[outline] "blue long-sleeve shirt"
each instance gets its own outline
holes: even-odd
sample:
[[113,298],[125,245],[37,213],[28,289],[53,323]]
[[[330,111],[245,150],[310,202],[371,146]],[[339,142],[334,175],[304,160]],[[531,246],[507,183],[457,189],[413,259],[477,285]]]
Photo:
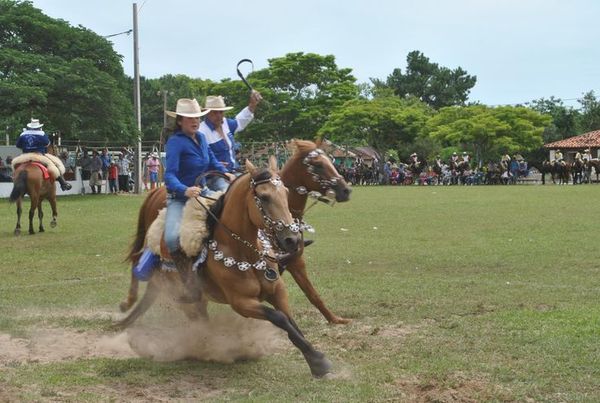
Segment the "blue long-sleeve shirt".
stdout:
[[17,141],[16,146],[21,149],[25,153],[32,152],[36,152],[44,154],[47,152],[47,147],[50,142],[48,137],[43,130],[37,130],[25,129],[21,134]]
[[198,145],[192,139],[182,132],[175,132],[169,139],[166,144],[166,164],[164,176],[166,186],[168,191],[175,194],[176,197],[182,199],[186,198],[184,194],[187,188],[194,185],[196,178],[207,171],[216,170],[223,173],[227,172],[225,168],[216,158],[214,154],[210,149],[204,136],[199,132],[195,134]]

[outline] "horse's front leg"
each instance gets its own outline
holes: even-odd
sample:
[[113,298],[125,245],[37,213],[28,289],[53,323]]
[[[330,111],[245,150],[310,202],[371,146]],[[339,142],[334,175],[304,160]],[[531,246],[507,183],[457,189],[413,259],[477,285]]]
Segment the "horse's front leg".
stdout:
[[17,223],[14,232],[15,236],[19,236],[21,233],[21,225],[20,220],[21,222],[22,208],[22,198],[18,198],[16,203],[17,205]]
[[319,310],[329,323],[338,324],[346,324],[350,322],[350,319],[340,317],[334,314],[327,308],[312,284],[307,275],[305,262],[302,256],[300,256],[289,263],[287,269],[310,302],[314,306]]
[[268,299],[275,307],[280,309],[274,309],[261,304],[255,298],[240,297],[230,300],[230,304],[233,309],[242,316],[257,319],[267,320],[287,333],[290,340],[303,354],[309,366],[313,376],[319,378],[329,373],[332,365],[330,361],[326,358],[324,354],[316,350],[305,338],[302,333],[286,311],[287,303],[287,293],[283,287],[278,287],[279,291]]

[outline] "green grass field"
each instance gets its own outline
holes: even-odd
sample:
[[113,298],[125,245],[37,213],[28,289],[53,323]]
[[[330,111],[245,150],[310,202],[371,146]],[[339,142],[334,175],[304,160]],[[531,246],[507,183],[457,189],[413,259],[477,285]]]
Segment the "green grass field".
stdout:
[[[45,332],[65,331],[65,335],[117,336],[109,324],[120,315],[117,304],[126,296],[130,272],[123,259],[134,230],[141,196],[76,196],[59,199],[59,226],[41,235],[14,237],[15,207],[4,201],[0,210],[0,241],[2,245],[2,279],[0,283],[0,401],[198,401],[443,401],[600,401],[600,275],[598,186],[522,186],[483,187],[389,187],[355,188],[350,202],[330,207],[318,204],[305,217],[316,228],[315,243],[306,252],[311,278],[329,307],[337,314],[354,319],[350,325],[329,326],[304,297],[289,275],[285,275],[293,312],[306,337],[334,362],[335,374],[329,379],[313,379],[299,351],[290,347],[257,359],[226,364],[188,360],[161,363],[147,358],[89,355],[42,359],[36,354],[27,355],[27,342]],[[17,359],[5,350],[19,340],[25,352]]]

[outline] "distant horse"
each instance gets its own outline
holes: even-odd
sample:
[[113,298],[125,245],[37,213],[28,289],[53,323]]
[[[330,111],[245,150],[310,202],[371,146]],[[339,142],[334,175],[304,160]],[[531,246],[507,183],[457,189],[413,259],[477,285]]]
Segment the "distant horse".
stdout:
[[585,168],[585,162],[579,159],[575,159],[571,166],[571,171],[573,182],[574,185],[583,183],[583,179]]
[[589,182],[591,182],[591,173],[593,167],[595,172],[596,178],[596,182],[600,182],[600,160],[595,158],[588,161],[587,162],[586,167],[586,171]]
[[[289,339],[302,353],[314,377],[321,377],[328,373],[331,367],[330,361],[307,341],[291,316],[286,288],[272,260],[263,254],[257,230],[262,229],[268,238],[274,251],[295,252],[301,243],[299,226],[290,213],[287,199],[288,191],[277,174],[275,158],[271,158],[269,169],[257,169],[247,160],[246,167],[247,172],[235,180],[211,210],[218,220],[214,223],[206,261],[199,270],[201,293],[200,304],[205,307],[209,301],[230,305],[233,310],[244,317],[266,320],[287,333]],[[150,279],[145,295],[129,316],[120,322],[119,326],[126,325],[141,312],[145,311],[154,299],[157,292],[153,282],[157,275]],[[262,300],[270,303],[274,308],[263,305]]]
[[[315,143],[308,141],[296,140],[292,143],[295,151],[283,167],[280,174],[284,183],[289,189],[288,201],[291,213],[297,219],[302,219],[306,205],[309,192],[333,193],[336,201],[341,202],[348,201],[351,191],[344,179],[340,176],[331,162]],[[140,209],[138,220],[137,236],[131,247],[128,257],[132,264],[132,269],[137,263],[144,245],[146,231],[157,216],[159,211],[166,206],[166,189],[162,187],[149,193]],[[289,259],[286,268],[312,304],[316,307],[330,323],[341,324],[350,322],[349,320],[333,314],[325,305],[317,292],[308,278],[304,260],[302,256],[303,244],[300,250]],[[120,309],[124,312],[131,308],[137,300],[139,281],[133,274],[132,270],[131,281],[127,299],[120,304]],[[188,316],[195,317],[186,307],[182,307]],[[172,277],[174,281],[179,281],[179,275]]]
[[36,209],[38,212],[39,225],[38,232],[44,232],[42,202],[45,198],[49,202],[52,210],[52,220],[49,224],[54,228],[57,224],[56,189],[54,178],[49,174],[47,170],[41,163],[33,161],[34,162],[25,162],[17,166],[14,175],[14,184],[9,198],[10,202],[16,202],[17,208],[17,222],[14,233],[17,237],[21,232],[21,224],[22,204],[25,194],[29,195],[31,201],[29,213],[29,234],[34,234],[33,221]]
[[454,161],[450,160],[449,164],[450,170],[452,174],[452,184],[459,184],[459,179],[463,177],[465,171],[470,169],[470,165],[467,161],[459,160]]

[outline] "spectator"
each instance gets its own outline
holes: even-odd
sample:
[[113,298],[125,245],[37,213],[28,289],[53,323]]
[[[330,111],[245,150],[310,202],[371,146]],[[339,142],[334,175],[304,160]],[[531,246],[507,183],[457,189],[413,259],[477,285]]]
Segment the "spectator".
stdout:
[[158,187],[158,177],[160,165],[160,161],[157,153],[152,153],[146,163],[147,171],[147,176],[149,180],[150,184],[150,189],[154,189],[154,188]]
[[111,162],[111,156],[108,152],[108,149],[105,147],[102,151],[100,157],[102,161],[102,177],[105,178],[107,177],[107,173],[109,166]]
[[129,159],[125,157],[125,155],[121,152],[118,157],[116,164],[118,168],[118,178],[119,192],[129,193],[129,184],[130,170],[129,163],[130,165]]
[[90,165],[90,179],[89,184],[93,195],[94,194],[101,194],[102,176],[102,171],[103,163],[101,158],[97,150],[93,150]]
[[117,184],[118,176],[118,168],[116,163],[115,162],[111,162],[109,166],[107,174],[108,174],[109,192],[112,194],[117,194],[118,190]]

